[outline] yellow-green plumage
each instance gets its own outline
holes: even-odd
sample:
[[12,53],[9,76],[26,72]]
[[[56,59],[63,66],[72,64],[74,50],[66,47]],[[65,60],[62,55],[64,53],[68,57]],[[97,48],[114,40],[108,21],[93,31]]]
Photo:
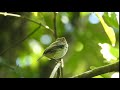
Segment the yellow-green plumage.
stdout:
[[51,59],[60,59],[61,58],[67,53],[68,49],[68,45],[66,39],[63,37],[60,38],[59,37],[56,41],[49,45],[50,46],[46,48],[43,54],[43,56],[45,56]]

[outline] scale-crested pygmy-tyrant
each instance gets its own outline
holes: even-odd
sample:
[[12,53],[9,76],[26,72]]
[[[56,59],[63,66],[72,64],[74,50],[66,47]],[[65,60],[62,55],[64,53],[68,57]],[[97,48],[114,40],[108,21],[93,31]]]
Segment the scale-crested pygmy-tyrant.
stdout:
[[44,56],[45,56],[51,59],[55,59],[56,60],[61,58],[67,53],[68,49],[68,45],[66,40],[65,37],[60,37],[62,38],[57,38],[56,41],[51,44],[47,47],[43,53],[43,55],[37,60],[39,60]]

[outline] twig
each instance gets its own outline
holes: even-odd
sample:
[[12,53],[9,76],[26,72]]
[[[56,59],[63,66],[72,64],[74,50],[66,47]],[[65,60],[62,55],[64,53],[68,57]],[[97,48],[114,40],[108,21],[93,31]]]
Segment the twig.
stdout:
[[[57,71],[57,76],[55,77],[59,78],[63,78],[63,68],[60,66],[62,65],[60,65]],[[61,62],[61,61],[60,60],[60,62]]]
[[[55,39],[57,39],[57,35],[56,24],[56,12],[54,12],[54,16],[53,20],[54,26],[54,35]],[[61,75],[61,72],[60,67],[59,65],[57,72],[57,77],[58,79]]]
[[60,66],[61,70],[61,78],[63,78],[63,68],[61,67]]
[[63,78],[63,71],[64,63],[62,58],[61,61],[61,68],[60,66],[61,72],[61,78]]
[[12,70],[15,70],[15,68],[14,68],[3,62],[2,61],[2,65],[3,65]]
[[4,61],[3,63],[3,61],[1,62],[0,63],[1,64],[5,67],[12,70],[14,72],[20,76],[18,77],[23,77],[23,73],[25,72],[20,73],[22,72],[19,72],[19,68],[20,69],[18,64],[16,67],[13,67],[9,65],[9,64]]
[[57,34],[56,25],[56,14],[58,13],[54,12],[54,22],[53,20],[54,24],[54,32],[55,40],[57,38]]
[[[53,18],[54,26],[54,36],[56,40],[58,36],[57,35],[56,21],[56,14],[58,13],[54,12],[54,20]],[[62,62],[60,58],[60,60],[61,64],[57,71],[57,78],[63,77],[63,69],[61,65],[62,65]]]
[[63,78],[63,70],[64,64],[63,59],[61,59],[59,60],[61,64],[59,68],[58,69],[57,74],[57,78]]
[[21,18],[25,19],[32,22],[42,26],[45,28],[49,30],[53,33],[53,30],[48,26],[41,23],[39,23],[26,17],[25,16],[21,16]]
[[4,50],[0,53],[0,56],[10,49],[11,48],[15,47],[19,44],[25,40],[37,31],[40,27],[39,25],[38,27],[29,34],[22,39],[18,41],[14,44],[10,46]]
[[1,15],[8,16],[19,17],[21,17],[21,15],[15,14],[4,12],[0,12]]
[[18,17],[24,19],[25,19],[29,21],[37,24],[44,27],[45,28],[49,30],[53,33],[53,30],[48,26],[41,23],[39,23],[24,16],[22,16],[18,14],[9,13],[5,12],[0,12],[1,15],[8,16]]
[[57,74],[56,78],[60,78],[61,76],[61,67],[60,69],[61,66],[61,65],[58,67]]
[[53,34],[53,30],[46,25],[45,25],[41,23],[39,23],[24,16],[23,16],[16,14],[9,13],[5,12],[0,12],[1,15],[8,16],[12,16],[17,17],[28,20],[29,21],[33,22],[39,25],[41,25],[32,32],[21,40],[17,41],[15,44],[10,46],[1,52],[0,55],[2,55],[3,54],[11,48],[23,41],[33,34],[33,33],[37,31],[38,28],[39,30],[40,26],[42,26],[47,29],[51,31]]
[[60,60],[59,63],[58,61],[52,72],[50,76],[50,78],[54,78],[56,72],[60,66],[61,64]]
[[103,66],[97,68],[92,70],[90,70],[86,72],[85,72],[82,74],[71,77],[72,78],[91,78],[95,76],[99,75],[110,72],[118,72],[119,70],[119,62],[116,62],[116,63]]

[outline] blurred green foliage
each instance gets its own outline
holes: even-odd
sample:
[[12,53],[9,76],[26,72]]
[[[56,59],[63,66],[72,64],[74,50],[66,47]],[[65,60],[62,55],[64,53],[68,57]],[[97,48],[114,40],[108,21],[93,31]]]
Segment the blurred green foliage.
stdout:
[[[119,57],[119,23],[117,19],[120,16],[113,12],[109,13],[107,12],[103,13],[103,18],[108,26],[112,27],[114,31],[116,40],[116,43],[114,47],[112,46],[110,41],[106,33],[105,32],[103,27],[99,21],[95,23],[91,23],[93,22],[90,20],[96,21],[95,17],[90,18],[91,15],[95,13],[91,12],[58,12],[57,15],[57,22],[56,20],[57,26],[57,31],[58,37],[60,37],[64,36],[68,42],[69,46],[69,49],[66,55],[63,57],[64,61],[64,77],[69,77],[80,74],[91,69],[111,63],[118,61]],[[11,48],[6,52],[4,54],[0,55],[0,77],[3,78],[36,78],[40,77],[41,78],[48,78],[50,75],[56,63],[52,60],[50,60],[46,57],[44,57],[39,61],[41,62],[37,62],[37,60],[42,54],[45,48],[51,43],[55,41],[54,36],[54,35],[50,30],[45,28],[46,27],[41,26],[37,31],[25,40],[12,48]],[[28,21],[28,20],[16,17],[6,16],[0,14],[0,52],[1,52],[10,46],[15,44],[17,41],[22,39],[37,28],[39,25],[33,22]],[[18,14],[22,16],[24,16],[36,22],[41,23],[48,27],[52,29],[54,29],[54,21],[53,23],[54,13],[52,12],[12,12],[10,13]],[[110,78],[113,73],[107,73],[105,74],[97,76],[93,78]],[[10,68],[10,67],[14,68],[14,70]]]

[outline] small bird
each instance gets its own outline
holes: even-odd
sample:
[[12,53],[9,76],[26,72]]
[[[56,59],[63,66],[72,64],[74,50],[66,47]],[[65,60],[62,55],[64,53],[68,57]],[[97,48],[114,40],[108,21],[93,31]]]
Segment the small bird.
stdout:
[[43,53],[43,55],[36,61],[40,60],[43,56],[45,56],[51,59],[57,60],[61,58],[67,53],[68,49],[68,45],[66,40],[65,37],[60,37],[62,38],[57,38],[56,41],[51,44],[47,47]]

